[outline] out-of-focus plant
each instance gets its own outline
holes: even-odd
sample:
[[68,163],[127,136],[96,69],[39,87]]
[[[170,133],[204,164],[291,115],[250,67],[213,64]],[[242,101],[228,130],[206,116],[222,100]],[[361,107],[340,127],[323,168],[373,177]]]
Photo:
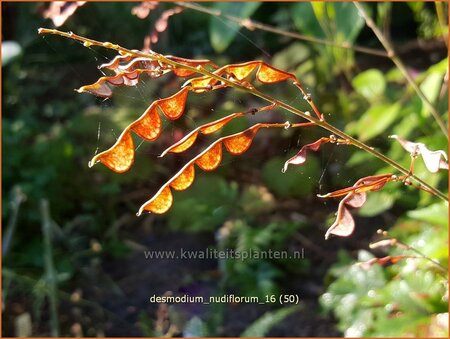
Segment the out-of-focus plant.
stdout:
[[374,242],[371,247],[381,257],[377,258],[371,253],[361,250],[358,255],[358,263],[353,263],[353,259],[342,253],[339,261],[329,272],[329,278],[334,280],[329,286],[326,293],[321,296],[321,304],[326,311],[333,312],[337,319],[339,328],[349,337],[380,337],[409,335],[419,337],[448,337],[448,279],[447,275],[448,253],[448,221],[444,214],[447,209],[444,203],[437,203],[425,208],[411,212],[405,217],[401,218],[391,230],[384,237]]

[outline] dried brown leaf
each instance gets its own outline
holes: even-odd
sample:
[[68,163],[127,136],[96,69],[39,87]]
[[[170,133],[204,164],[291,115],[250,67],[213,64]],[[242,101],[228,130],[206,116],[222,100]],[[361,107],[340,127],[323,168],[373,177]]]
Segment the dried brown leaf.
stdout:
[[389,137],[395,139],[400,143],[403,148],[409,152],[412,156],[421,155],[424,162],[427,168],[431,173],[435,173],[439,171],[439,169],[449,169],[448,160],[446,152],[442,150],[433,151],[429,150],[425,144],[421,143],[417,143],[406,140],[396,135],[393,135]]
[[186,189],[191,186],[194,180],[195,176],[195,171],[194,164],[191,164],[183,170],[174,180],[170,182],[170,187],[171,187],[176,190],[181,191]]
[[157,103],[160,108],[166,117],[171,120],[175,120],[179,118],[183,114],[185,107],[188,92],[188,88],[184,88],[175,94],[167,98],[158,100]]
[[239,155],[247,151],[250,146],[252,142],[254,137],[261,126],[260,124],[257,124],[243,132],[236,135],[224,138],[223,142],[228,152],[234,155]]
[[162,123],[157,110],[157,105],[154,101],[149,107],[142,115],[142,116],[130,125],[130,128],[138,135],[142,138],[149,141],[156,140],[161,133],[162,129]]
[[222,144],[221,142],[217,142],[211,145],[214,147],[209,147],[209,149],[198,158],[195,162],[202,170],[207,171],[211,171],[217,168],[219,165],[221,161],[222,157]]
[[133,7],[131,11],[132,14],[137,16],[139,19],[143,19],[147,18],[151,11],[157,8],[160,2],[156,1],[145,1],[138,5]]
[[330,142],[330,138],[327,138],[323,137],[312,143],[303,146],[298,153],[288,160],[286,161],[282,170],[283,174],[287,169],[290,164],[296,165],[300,165],[306,162],[307,156],[307,150],[317,151],[323,143],[327,143]]
[[346,237],[352,234],[354,230],[355,226],[354,220],[350,212],[345,206],[345,198],[339,204],[337,215],[335,222],[330,226],[325,235],[325,239],[328,239],[331,234],[339,236]]
[[199,132],[205,135],[211,134],[220,129],[233,119],[244,115],[244,113],[234,113],[227,116],[214,121],[203,125],[198,127],[189,133],[177,142],[171,146],[161,153],[160,157],[165,156],[168,152],[175,153],[180,153],[185,151],[191,147],[194,143],[197,138]]
[[74,14],[77,9],[82,6],[87,2],[85,1],[78,1],[74,2],[62,1],[55,1],[50,3],[48,8],[43,13],[44,18],[51,19],[56,27],[62,26],[67,19]]
[[153,213],[158,214],[162,214],[168,211],[172,204],[173,200],[173,196],[171,190],[168,186],[163,186],[160,190],[154,197],[143,205],[139,210],[138,215],[142,214],[143,210]]
[[[271,124],[257,124],[241,132],[221,138],[217,140],[209,146],[202,152],[192,159],[175,175],[149,200],[142,205],[136,215],[140,215],[145,211],[151,212],[154,210],[159,211],[153,213],[164,213],[163,210],[167,211],[171,206],[173,198],[169,187],[171,187],[177,190],[183,190],[189,187],[194,180],[195,174],[194,164],[198,166],[205,171],[211,171],[215,169],[219,166],[222,159],[222,145],[231,140],[228,144],[230,148],[233,152],[229,152],[236,155],[243,153],[242,149],[246,149],[251,145],[251,140],[261,127],[271,127]],[[283,126],[283,124],[273,124],[274,127],[278,127]],[[243,144],[238,146],[239,140]],[[159,207],[154,208],[155,204]],[[163,201],[167,198],[167,202]],[[244,137],[241,139],[237,137]]]
[[261,62],[260,67],[256,75],[257,79],[261,82],[267,84],[274,83],[282,81],[289,79],[296,79],[296,78],[293,74],[285,72],[267,64],[268,63]]
[[391,181],[395,180],[392,174],[384,174],[378,175],[365,177],[358,180],[353,186],[342,189],[328,193],[324,195],[319,195],[319,197],[323,198],[340,197],[346,195],[350,193],[362,193],[370,191],[377,191],[384,187],[385,184]]
[[116,142],[112,147],[107,150],[96,155],[92,159],[89,163],[89,167],[92,167],[97,161],[102,163],[115,172],[120,173],[126,172],[131,166],[134,160],[134,143],[129,129],[125,129],[119,137]]

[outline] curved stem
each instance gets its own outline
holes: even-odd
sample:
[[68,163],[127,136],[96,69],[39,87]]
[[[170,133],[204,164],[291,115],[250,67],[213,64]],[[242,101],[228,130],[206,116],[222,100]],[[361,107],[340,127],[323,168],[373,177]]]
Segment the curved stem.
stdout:
[[382,57],[389,58],[388,54],[384,51],[366,47],[351,45],[347,43],[340,44],[328,40],[300,34],[283,30],[272,26],[256,22],[252,20],[230,15],[222,13],[221,11],[216,10],[205,7],[198,4],[187,2],[176,2],[177,6],[186,8],[211,15],[211,16],[222,17],[227,20],[234,22],[247,29],[250,30],[258,29],[276,34],[293,38],[299,40],[345,49],[349,49],[358,52]]
[[323,128],[345,140],[351,144],[369,153],[393,167],[403,174],[408,175],[420,185],[436,196],[447,202],[449,197],[437,189],[431,186],[413,174],[410,174],[409,171],[401,165],[373,148],[354,138],[323,120],[314,117],[282,101],[276,99],[264,93],[259,91],[254,88],[250,88],[226,78],[217,75],[207,70],[200,66],[194,67],[171,60],[160,54],[153,52],[151,54],[125,48],[109,42],[101,42],[80,36],[70,32],[64,32],[53,29],[40,28],[38,31],[39,34],[51,34],[58,35],[83,42],[86,47],[91,45],[113,49],[123,54],[127,54],[138,57],[148,58],[159,61],[177,68],[181,68],[196,72],[210,77],[230,86],[258,97],[266,101],[274,104]]
[[418,85],[414,81],[401,60],[397,55],[388,39],[387,39],[376,25],[372,19],[367,13],[362,5],[358,2],[354,2],[354,4],[358,10],[360,14],[364,19],[366,23],[372,30],[387,52],[389,57],[406,79],[413,88],[424,104],[429,110],[445,136],[448,140],[448,134],[447,127],[444,121],[437,110],[430,101],[425,95]]

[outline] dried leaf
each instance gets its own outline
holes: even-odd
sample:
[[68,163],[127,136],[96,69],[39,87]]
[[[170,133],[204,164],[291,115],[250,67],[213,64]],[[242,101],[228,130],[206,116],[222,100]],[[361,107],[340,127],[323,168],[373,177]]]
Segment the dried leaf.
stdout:
[[175,153],[180,153],[185,151],[191,147],[197,138],[199,132],[205,135],[210,134],[220,129],[230,121],[235,118],[244,115],[244,113],[234,113],[227,116],[214,121],[203,125],[198,127],[189,133],[177,142],[171,146],[161,153],[160,157],[165,156],[168,152]]
[[232,74],[234,78],[240,81],[248,77],[253,71],[260,63],[260,61],[253,61],[245,63],[229,65],[225,67],[225,71],[230,74]]
[[421,152],[422,157],[427,168],[431,173],[436,173],[441,169],[449,170],[449,165],[447,162],[447,156],[445,152],[441,150],[435,151],[430,151],[424,146],[423,145]]
[[155,30],[160,33],[166,30],[168,26],[168,20],[170,17],[183,11],[182,7],[177,6],[176,8],[166,10],[161,14],[160,18],[156,21],[155,26]]
[[157,103],[166,117],[172,120],[176,120],[183,114],[187,97],[188,92],[188,88],[183,88],[178,92],[170,97],[163,99],[158,100]]
[[132,14],[137,16],[139,19],[143,19],[147,18],[151,11],[157,8],[160,2],[156,1],[146,1],[132,8],[131,12]]
[[431,173],[435,173],[439,171],[439,169],[449,169],[448,160],[446,152],[442,150],[431,151],[427,148],[425,144],[421,143],[417,143],[406,140],[396,135],[393,135],[389,137],[395,139],[400,143],[404,149],[408,151],[412,156],[421,155],[424,162],[427,168]]
[[197,93],[203,93],[213,89],[213,88],[218,82],[219,81],[215,79],[208,76],[201,76],[203,77],[198,77],[190,79],[181,86],[184,87],[189,86],[186,88],[191,88],[191,90]]
[[330,226],[325,235],[325,239],[328,239],[331,234],[339,236],[346,237],[352,234],[354,230],[355,226],[354,220],[350,212],[345,206],[345,198],[339,204],[336,221]]
[[[162,72],[167,71],[173,71],[176,76],[181,77],[186,77],[195,74],[195,71],[179,68],[174,68],[170,65],[166,65],[160,62],[143,57],[134,57],[136,56],[126,55],[120,55],[115,57],[111,62],[102,65],[98,68],[106,68],[114,71],[117,73],[134,70],[146,70],[155,73],[158,71]],[[215,69],[219,67],[209,60],[205,59],[196,60],[167,55],[166,58],[184,65],[195,67],[208,65]],[[152,74],[148,75],[152,77]]]
[[215,132],[220,129],[233,119],[237,117],[244,116],[244,113],[240,112],[236,113],[233,113],[229,115],[217,120],[206,124],[200,127],[200,130],[202,134],[207,135]]
[[346,195],[350,193],[362,193],[370,191],[377,191],[381,189],[387,183],[394,180],[393,174],[381,174],[383,175],[370,176],[359,179],[353,186],[328,193],[324,195],[317,195],[322,198],[339,197]]
[[306,160],[307,150],[317,151],[323,143],[327,143],[330,142],[330,138],[328,138],[323,137],[312,143],[303,146],[298,153],[291,158],[285,162],[282,172],[285,173],[287,169],[290,164],[296,165],[300,165],[304,163],[305,163]]
[[195,176],[195,171],[194,164],[191,164],[178,175],[174,180],[170,182],[170,187],[171,187],[176,190],[181,191],[186,189],[191,186],[194,180]]
[[[113,170],[120,173],[127,171],[133,162],[134,156],[134,147],[131,136],[129,132],[131,130],[144,139],[150,141],[157,139],[162,131],[162,123],[158,112],[158,108],[170,119],[174,120],[178,118],[183,114],[188,91],[187,89],[183,89],[170,97],[153,102],[145,112],[136,120],[127,126],[115,145],[108,150],[99,154],[89,163],[91,167],[98,161],[103,163]],[[123,163],[120,163],[120,156],[123,156]],[[101,155],[108,158],[100,159]]]
[[357,208],[362,207],[366,201],[366,192],[371,191],[376,191],[382,188],[388,182],[395,180],[392,174],[384,174],[380,175],[370,176],[359,179],[352,187],[339,190],[323,195],[318,196],[324,198],[333,197],[340,197],[346,195],[340,202],[338,208],[337,217],[334,223],[330,227],[326,233],[325,238],[328,239],[329,235],[332,234],[339,236],[348,236],[352,234],[355,226],[353,218],[346,206]]
[[[202,152],[192,159],[159,190],[157,194],[141,206],[137,214],[139,216],[145,210],[152,212],[152,209],[159,211],[154,213],[164,213],[163,210],[167,207],[166,211],[172,203],[172,195],[169,186],[177,190],[183,190],[189,187],[194,180],[195,174],[194,164],[195,164],[205,171],[211,171],[218,167],[222,159],[222,143],[224,143],[228,140],[232,140],[231,145],[236,145],[239,136],[244,136],[241,146],[234,146],[230,148],[235,152],[231,154],[242,154],[241,149],[249,147],[254,136],[260,127],[270,127],[270,124],[257,124],[241,132],[218,139]],[[164,206],[164,208],[155,208],[154,206],[156,200],[158,206]],[[279,127],[284,124],[274,124],[274,126]]]
[[355,193],[351,192],[346,196],[345,201],[346,205],[356,208],[359,208],[363,206],[366,201],[366,193]]
[[378,264],[382,266],[389,264],[395,264],[402,260],[413,258],[417,259],[419,257],[415,256],[403,255],[398,255],[396,256],[387,256],[379,258],[373,258],[367,261],[363,262],[359,262],[358,265],[367,270],[371,268],[374,264]]
[[90,85],[83,86],[75,91],[80,93],[84,92],[88,92],[92,94],[100,97],[104,97],[108,98],[112,96],[111,86],[118,86],[123,85],[130,86],[134,86],[138,83],[139,79],[139,72],[135,71],[130,72],[126,72],[120,73],[114,76],[101,77],[94,83]]
[[261,62],[261,64],[256,76],[259,81],[266,84],[274,83],[282,81],[289,79],[296,79],[295,76],[289,73],[282,71],[271,66],[263,62]]
[[[173,56],[166,56],[167,58],[171,60],[188,66],[195,67],[203,66],[203,67],[207,65],[217,70],[218,66],[211,61],[207,59],[194,60]],[[177,68],[173,70],[174,74],[179,77],[185,77],[190,76],[196,73],[197,72],[185,69]]]
[[142,116],[130,125],[130,128],[138,135],[142,138],[146,140],[150,141],[154,140],[158,138],[162,130],[162,123],[157,110],[156,101],[149,106],[149,107],[142,115]]
[[144,50],[150,50],[151,46],[148,42],[149,40],[154,44],[158,42],[159,38],[159,34],[163,32],[167,29],[168,25],[168,21],[170,17],[183,11],[183,8],[178,6],[174,8],[163,11],[158,19],[156,20],[153,31],[150,34],[150,36],[147,36],[145,40],[144,46]]
[[162,157],[169,152],[175,153],[179,153],[183,152],[191,147],[194,143],[197,138],[198,134],[198,131],[193,131],[187,135],[181,139],[181,140],[170,147],[163,152],[160,156],[161,157]]
[[103,64],[98,67],[100,69],[104,69],[104,68],[112,70],[116,72],[116,73],[120,73],[122,71],[118,69],[122,64],[130,62],[130,61],[135,59],[137,58],[131,55],[127,54],[125,55],[117,55],[114,59],[107,63]]
[[397,244],[397,239],[393,238],[389,239],[383,239],[373,243],[370,243],[369,246],[370,249],[374,249],[382,247],[388,247],[393,246]]
[[82,6],[87,2],[85,1],[68,2],[66,1],[55,1],[50,3],[48,9],[43,12],[43,17],[47,19],[51,19],[56,27],[62,26],[67,19],[74,14],[77,9]]
[[195,162],[202,170],[207,171],[211,171],[217,168],[219,165],[221,161],[222,157],[222,143],[220,142],[216,142],[209,147],[206,152],[203,153]]
[[260,124],[256,124],[250,128],[245,131],[241,133],[236,134],[236,135],[224,138],[223,142],[228,152],[234,155],[239,155],[245,152],[250,146],[255,135],[261,126]]
[[120,173],[126,172],[131,166],[134,160],[134,145],[132,137],[129,129],[125,129],[116,142],[112,147],[107,150],[96,155],[92,159],[89,163],[89,167],[92,167],[98,161],[102,163],[115,172]]
[[[256,69],[258,69],[256,73],[256,79],[265,84],[277,83],[289,79],[293,79],[298,85],[300,83],[293,74],[280,70],[262,61],[252,61],[244,63],[227,65],[214,71],[213,73],[218,76],[225,76],[232,80],[243,81]],[[197,93],[201,93],[214,88],[214,87],[219,81],[208,76],[201,76],[188,80],[183,86],[190,85]],[[223,86],[227,86],[224,83]]]
[[154,60],[149,59],[144,57],[137,57],[126,55],[119,55],[114,58],[111,62],[106,64],[102,64],[99,68],[101,69],[105,68],[113,71],[117,74],[120,74],[133,71],[141,73],[146,73],[149,77],[153,78],[157,78],[164,74],[164,72],[170,71],[171,67]]
[[141,215],[144,210],[153,213],[158,214],[162,214],[168,211],[172,204],[173,200],[173,196],[171,190],[168,186],[165,186],[151,199],[144,204],[139,210],[138,215]]

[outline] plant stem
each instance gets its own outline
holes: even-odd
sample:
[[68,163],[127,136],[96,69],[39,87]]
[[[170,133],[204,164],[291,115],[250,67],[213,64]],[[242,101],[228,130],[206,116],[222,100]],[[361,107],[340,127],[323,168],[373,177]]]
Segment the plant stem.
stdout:
[[59,337],[59,327],[57,287],[57,281],[56,272],[54,266],[52,240],[52,230],[51,232],[52,222],[50,216],[48,202],[46,199],[41,201],[42,230],[44,241],[44,260],[45,272],[48,294],[50,310],[50,319],[51,335],[54,337]]
[[268,25],[256,22],[252,20],[226,14],[225,14],[218,10],[214,10],[194,3],[186,2],[176,2],[177,6],[179,6],[201,12],[220,18],[221,17],[227,20],[237,23],[241,26],[249,30],[259,29],[260,30],[270,32],[276,34],[293,38],[299,40],[311,42],[340,48],[353,50],[357,52],[389,58],[387,53],[383,51],[371,48],[351,45],[347,43],[341,44],[324,39],[304,35],[287,31]]
[[426,260],[430,262],[440,268],[443,272],[448,273],[448,269],[445,267],[439,262],[424,254],[424,253],[417,249],[403,242],[396,239],[396,243],[401,246],[402,246],[407,249],[412,251],[419,255],[421,258]]
[[442,36],[447,47],[448,47],[448,40],[447,42],[448,37],[446,33],[446,20],[447,16],[445,15],[444,4],[440,1],[436,1],[435,4],[436,12],[441,31]]
[[341,138],[348,141],[351,144],[369,153],[390,165],[405,175],[409,175],[411,179],[415,180],[419,185],[425,188],[434,195],[447,202],[449,197],[437,189],[431,186],[413,174],[410,174],[408,170],[398,163],[373,148],[354,138],[337,128],[329,124],[325,121],[314,117],[284,102],[274,98],[253,88],[247,87],[223,77],[217,75],[201,67],[194,67],[174,61],[154,52],[150,54],[137,51],[133,51],[115,44],[107,42],[101,42],[91,39],[79,36],[71,32],[64,32],[52,29],[41,28],[37,31],[41,34],[51,34],[58,35],[80,41],[89,46],[92,45],[112,49],[122,53],[134,56],[147,58],[159,61],[177,68],[181,68],[196,72],[215,79],[230,86],[258,97],[266,101],[284,109],[309,121],[335,134]]
[[448,132],[447,127],[444,121],[437,110],[434,106],[415,82],[407,70],[405,66],[401,60],[396,54],[389,40],[383,34],[376,25],[372,19],[367,13],[364,8],[361,4],[357,2],[353,2],[360,14],[364,19],[366,23],[372,30],[387,52],[389,57],[406,79],[413,88],[424,104],[430,111],[432,115],[446,137],[448,140]]
[[2,245],[2,254],[4,259],[8,253],[12,243],[12,239],[16,229],[18,216],[21,203],[25,200],[25,196],[18,185],[13,190],[13,195],[14,195],[12,203],[12,213],[8,223],[8,227],[3,238]]

